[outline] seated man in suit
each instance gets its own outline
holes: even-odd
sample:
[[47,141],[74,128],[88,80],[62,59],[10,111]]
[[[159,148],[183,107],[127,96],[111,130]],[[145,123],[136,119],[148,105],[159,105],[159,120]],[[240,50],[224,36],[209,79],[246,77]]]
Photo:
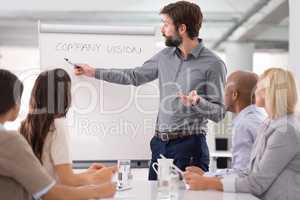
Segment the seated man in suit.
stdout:
[[19,79],[12,73],[6,70],[0,69],[0,92],[1,96],[0,101],[0,195],[1,199],[18,200],[29,200],[42,198],[48,200],[72,199],[81,200],[110,197],[115,193],[115,185],[110,182],[100,185],[91,185],[79,187],[73,187],[58,185],[55,182],[46,172],[38,160],[34,155],[32,150],[23,136],[13,131],[6,131],[3,124],[8,121],[14,121],[18,115],[20,108],[20,103],[23,89],[23,85]]
[[[232,162],[232,169],[221,170],[216,173],[206,173],[206,175],[221,175],[233,173],[238,172],[244,172],[248,170],[251,152],[256,138],[258,129],[267,116],[264,109],[255,106],[255,97],[254,93],[258,78],[258,76],[254,73],[243,71],[236,71],[228,76],[225,88],[225,105],[228,111],[236,114],[236,116],[233,120],[232,135],[232,151],[233,155]],[[200,171],[197,167],[187,167],[187,171],[197,172],[200,173],[201,169]],[[196,98],[196,95],[193,97]]]

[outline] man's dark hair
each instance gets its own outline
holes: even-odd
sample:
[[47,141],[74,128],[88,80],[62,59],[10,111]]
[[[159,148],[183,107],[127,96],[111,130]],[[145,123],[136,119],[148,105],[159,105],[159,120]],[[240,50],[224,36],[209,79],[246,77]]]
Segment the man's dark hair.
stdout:
[[0,69],[0,115],[5,114],[17,104],[21,101],[21,97],[23,92],[23,83],[18,79],[16,75],[15,75],[9,71],[8,70]]
[[165,14],[169,16],[172,19],[175,26],[177,30],[181,24],[185,24],[187,29],[187,33],[190,38],[193,39],[194,37],[198,37],[199,33],[199,31],[202,25],[203,17],[200,7],[197,4],[185,1],[177,1],[179,2],[169,4],[164,7],[163,8],[160,12],[160,14]]

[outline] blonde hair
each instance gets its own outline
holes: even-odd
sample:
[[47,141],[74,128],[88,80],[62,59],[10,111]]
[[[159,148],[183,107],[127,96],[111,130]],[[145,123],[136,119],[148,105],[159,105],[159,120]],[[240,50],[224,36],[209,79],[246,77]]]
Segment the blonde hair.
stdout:
[[279,68],[271,68],[263,72],[260,80],[264,80],[263,82],[265,90],[265,106],[269,113],[269,117],[273,119],[283,116],[287,114],[294,113],[298,98],[297,95],[297,91],[295,79],[290,71]]

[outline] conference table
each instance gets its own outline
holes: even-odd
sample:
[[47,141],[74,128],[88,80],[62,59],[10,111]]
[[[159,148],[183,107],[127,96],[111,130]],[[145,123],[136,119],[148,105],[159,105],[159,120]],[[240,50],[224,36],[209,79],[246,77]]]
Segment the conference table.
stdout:
[[[122,191],[118,191],[113,198],[109,198],[109,200],[164,200],[158,196],[158,191],[157,182],[155,181],[137,180],[133,180],[131,184],[132,188],[128,190]],[[259,200],[259,199],[250,194],[246,193],[227,193],[215,191],[195,191],[187,190],[183,187],[179,187],[176,196],[175,196],[169,200]]]

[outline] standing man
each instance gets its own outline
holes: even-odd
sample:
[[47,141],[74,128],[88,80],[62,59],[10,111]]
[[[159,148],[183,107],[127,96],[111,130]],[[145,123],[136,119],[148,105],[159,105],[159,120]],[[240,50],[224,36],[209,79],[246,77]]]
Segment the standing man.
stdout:
[[[159,111],[156,124],[156,131],[150,143],[152,153],[151,166],[153,162],[156,162],[160,154],[174,159],[174,164],[183,170],[188,166],[192,165],[197,166],[208,172],[209,158],[209,153],[206,141],[207,125],[208,119],[217,122],[224,118],[225,110],[223,104],[223,92],[226,75],[226,68],[224,62],[212,52],[204,46],[202,39],[198,39],[199,31],[201,27],[203,18],[200,7],[196,4],[184,1],[179,1],[166,5],[160,12],[163,24],[161,28],[161,32],[165,38],[165,43],[167,47],[155,55],[140,67],[129,69],[97,69],[85,64],[79,64],[75,71],[75,75],[83,75],[114,83],[137,86],[154,80],[159,78],[160,98],[160,102]],[[190,107],[183,105],[180,101],[179,93],[186,94],[195,89],[200,97],[195,105]],[[149,173],[149,180],[157,180],[157,175],[150,166]]]

